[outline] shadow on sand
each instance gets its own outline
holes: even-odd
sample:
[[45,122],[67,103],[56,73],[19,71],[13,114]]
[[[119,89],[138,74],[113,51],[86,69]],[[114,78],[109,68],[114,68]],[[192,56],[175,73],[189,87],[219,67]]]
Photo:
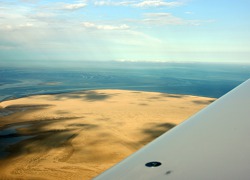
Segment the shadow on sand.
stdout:
[[[23,122],[18,122],[10,124],[3,125],[0,129],[0,146],[1,144],[0,153],[0,157],[6,159],[13,157],[26,155],[27,154],[39,152],[46,152],[50,150],[55,148],[59,148],[66,145],[66,144],[70,146],[70,142],[73,138],[77,136],[79,132],[83,130],[88,131],[99,127],[95,124],[81,123],[75,123],[71,120],[82,119],[85,117],[60,117],[60,116],[56,118],[52,116],[53,117],[49,117]],[[14,118],[18,118],[22,119],[25,114],[31,111],[37,111],[49,107],[46,105],[35,105],[32,104],[28,105],[22,105],[5,107],[7,108],[5,109],[17,112],[6,117],[0,117],[0,120],[5,119],[10,120]],[[60,129],[56,126],[63,122],[66,124]]]
[[142,130],[143,134],[147,135],[146,136],[146,138],[142,140],[145,144],[152,141],[156,138],[163,134],[169,130],[176,126],[176,124],[170,123],[149,123],[146,128]]
[[193,102],[193,103],[201,105],[207,105],[215,101],[216,100],[196,100],[191,102]]
[[113,96],[113,95],[108,94],[104,93],[99,93],[95,91],[79,91],[81,92],[67,93],[53,95],[52,99],[49,100],[57,100],[74,99],[81,99],[85,101],[100,101],[105,100]]

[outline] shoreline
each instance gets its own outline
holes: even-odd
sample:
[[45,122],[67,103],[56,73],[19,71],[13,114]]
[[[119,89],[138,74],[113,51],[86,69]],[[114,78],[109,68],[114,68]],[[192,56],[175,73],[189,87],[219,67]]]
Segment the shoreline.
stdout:
[[[25,95],[21,95],[17,97],[9,96],[2,99],[0,99],[0,103],[11,100],[13,100],[28,97],[32,96],[47,95],[56,95],[72,93],[86,91],[104,90],[118,90],[131,91],[146,92],[169,94],[181,95],[188,96],[193,96],[209,98],[217,99],[220,97],[208,96],[204,96],[195,94],[173,93],[161,91],[151,91],[141,90],[129,89],[125,89],[113,88],[115,89],[109,88],[99,88],[101,89],[95,88],[85,88],[87,89],[72,90],[60,91],[44,93],[36,93]],[[1,110],[1,106],[0,108]]]
[[215,98],[201,97],[197,96],[128,90],[122,90],[105,89],[100,90],[95,90],[79,91],[49,95],[36,95],[0,102],[1,110],[11,110],[15,112],[5,116],[0,116],[0,132],[9,128],[14,128],[14,131],[4,136],[0,136],[4,140],[9,140],[14,137],[31,136],[31,137],[6,147],[6,150],[11,153],[4,158],[0,158],[0,178],[47,179],[91,179],[136,151],[165,132],[182,122],[190,116],[215,100]]

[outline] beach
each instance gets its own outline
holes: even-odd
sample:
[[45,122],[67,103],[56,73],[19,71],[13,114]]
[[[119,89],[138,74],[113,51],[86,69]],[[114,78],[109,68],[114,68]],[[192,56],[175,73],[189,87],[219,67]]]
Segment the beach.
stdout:
[[74,180],[91,179],[122,160],[159,136],[182,122],[215,100],[215,98],[152,92],[125,90],[94,90],[48,95],[36,95],[0,102],[0,137],[0,141],[4,142],[8,140],[13,142],[4,149],[0,159],[0,179],[23,179],[27,180],[36,179],[61,179]]

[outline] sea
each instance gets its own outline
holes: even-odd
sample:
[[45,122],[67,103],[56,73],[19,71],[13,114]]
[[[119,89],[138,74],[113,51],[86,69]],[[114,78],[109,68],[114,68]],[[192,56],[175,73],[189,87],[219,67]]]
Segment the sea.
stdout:
[[63,62],[59,61],[55,63],[46,62],[38,64],[10,65],[0,67],[0,102],[6,100],[40,94],[54,94],[84,90],[107,89],[120,89],[127,90],[146,91],[167,93],[192,95],[218,98],[225,94],[243,82],[250,78],[250,64],[242,64],[196,63],[179,63],[147,62],[114,62],[110,61],[102,62]]

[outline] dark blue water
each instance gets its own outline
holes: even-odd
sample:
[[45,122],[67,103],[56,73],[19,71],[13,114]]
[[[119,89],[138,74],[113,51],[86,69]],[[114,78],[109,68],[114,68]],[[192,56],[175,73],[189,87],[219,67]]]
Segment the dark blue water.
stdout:
[[151,91],[171,93],[182,94],[186,94],[211,97],[220,97],[244,81],[250,78],[250,65],[230,64],[207,64],[191,63],[187,64],[173,63],[137,63],[115,62],[108,62],[104,63],[100,63],[96,66],[92,64],[85,63],[80,65],[73,66],[47,67],[42,66],[28,67],[2,67],[0,70],[0,101],[12,98],[16,98],[36,94],[50,94],[75,91],[79,90],[100,89],[123,89],[130,90]]

